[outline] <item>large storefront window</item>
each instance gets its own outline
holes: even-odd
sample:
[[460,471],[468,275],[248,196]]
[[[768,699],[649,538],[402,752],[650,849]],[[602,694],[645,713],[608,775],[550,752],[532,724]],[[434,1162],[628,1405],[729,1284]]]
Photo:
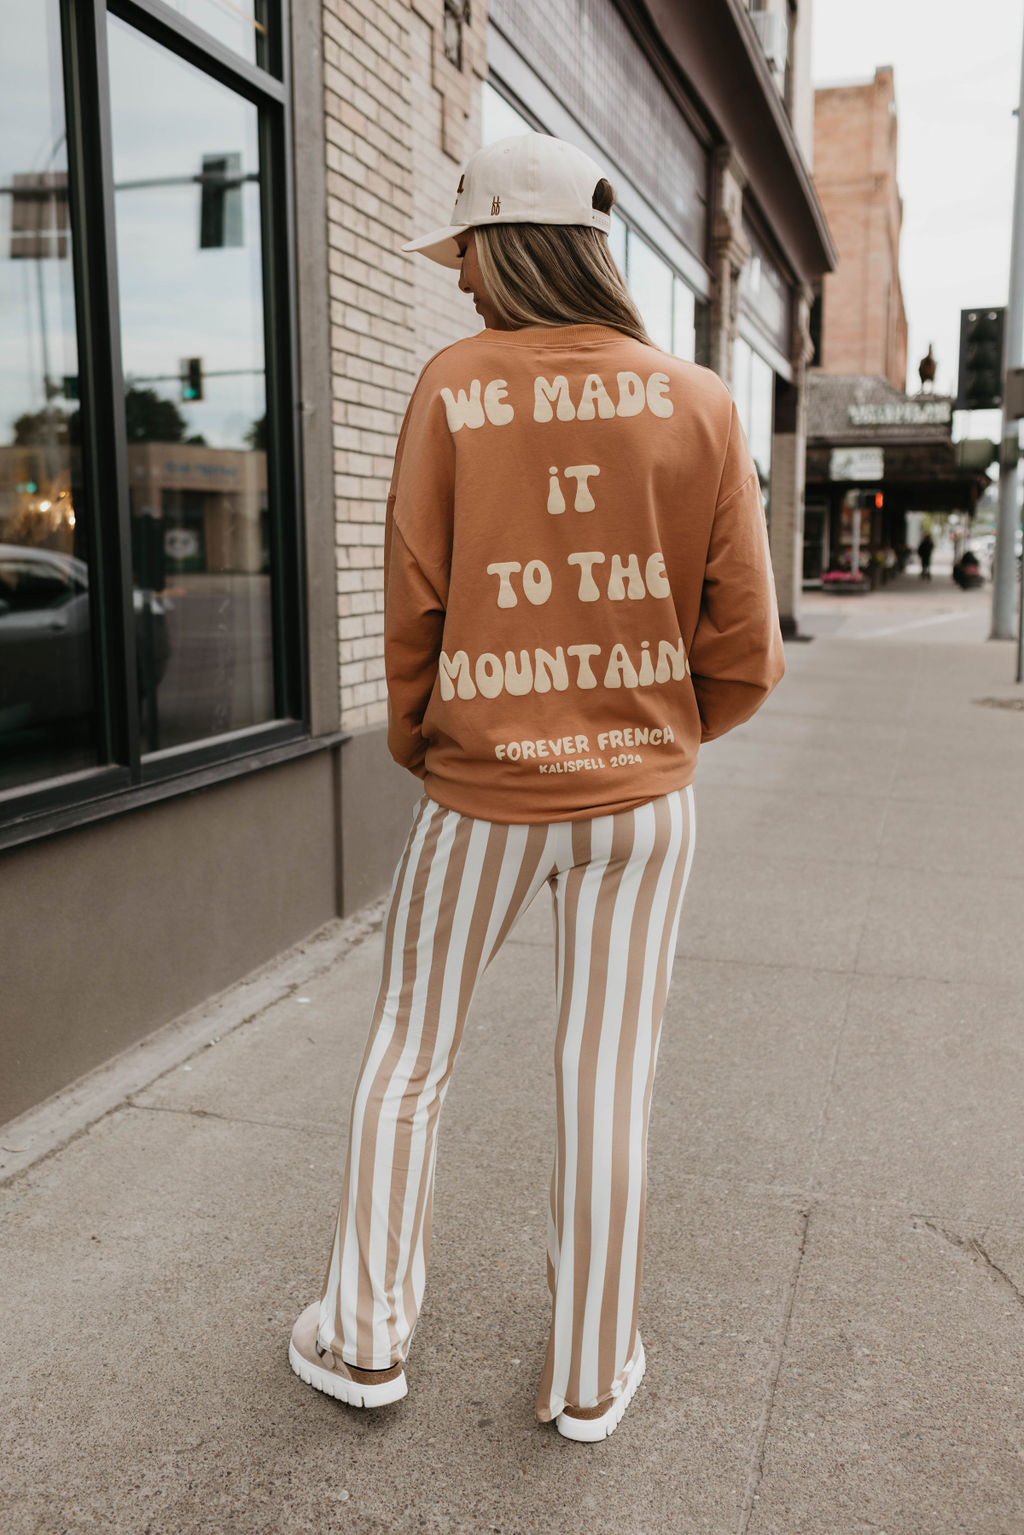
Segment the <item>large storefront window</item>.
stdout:
[[743,309],[752,316],[774,346],[785,356],[789,352],[792,305],[791,287],[777,261],[773,259],[767,243],[750,220],[745,217],[743,225],[744,234],[752,253],[741,274],[740,296]]
[[630,226],[625,228],[625,272],[629,288],[654,344],[686,360],[705,362],[699,340],[699,330],[704,308],[692,290],[667,261]]
[[0,275],[0,790],[95,765],[98,750],[93,681],[93,606],[90,596],[89,513],[78,490],[77,349],[58,0],[0,0]]
[[146,747],[151,751],[244,728],[274,716],[265,436],[266,409],[257,109],[113,17],[109,24],[113,166],[134,575],[150,618],[140,637],[151,646],[144,697]]
[[775,370],[767,358],[776,353],[785,368],[791,344],[792,306],[792,279],[787,277],[757,219],[745,213],[742,229],[752,252],[740,280],[741,325],[745,332],[735,342],[733,393],[758,471],[766,507],[770,516],[772,442],[774,425]]
[[[304,736],[298,475],[290,336],[293,310],[285,189],[287,91],[266,69],[269,3],[259,0],[176,0],[160,10],[125,0],[71,6],[56,0],[0,0],[0,483],[0,821],[65,809],[222,762]],[[109,99],[97,99],[98,81],[109,82]]]
[[673,309],[673,270],[648,243],[630,230],[627,245],[626,274],[631,294],[640,312],[652,341],[664,350],[672,351],[674,340]]
[[733,395],[758,473],[766,508],[770,510],[771,465],[774,410],[774,373],[770,365],[741,337],[735,343],[733,361]]

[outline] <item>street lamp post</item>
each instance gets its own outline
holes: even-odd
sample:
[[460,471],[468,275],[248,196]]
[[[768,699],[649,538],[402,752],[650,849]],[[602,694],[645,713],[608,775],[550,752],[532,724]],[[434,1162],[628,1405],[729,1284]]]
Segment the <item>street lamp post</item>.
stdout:
[[[1019,429],[1017,420],[1011,416],[1004,386],[1003,397],[1003,425],[1000,452],[999,497],[993,582],[992,624],[990,637],[994,639],[1015,639],[1019,634],[1014,621],[1016,561],[1016,536],[1019,525],[1018,490]],[[1017,118],[1017,144],[1011,239],[1009,290],[1005,329],[1003,372],[1020,367],[1024,361],[1024,190],[1024,46],[1022,42],[1022,59]]]

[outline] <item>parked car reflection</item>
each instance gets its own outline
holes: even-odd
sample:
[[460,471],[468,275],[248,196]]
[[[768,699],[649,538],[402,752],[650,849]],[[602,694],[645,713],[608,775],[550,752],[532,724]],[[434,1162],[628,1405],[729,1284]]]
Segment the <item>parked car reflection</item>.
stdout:
[[[78,557],[43,548],[0,543],[0,730],[72,722],[90,714],[93,706],[88,567]],[[170,652],[165,600],[135,588],[133,595],[140,698],[152,692],[166,671]]]

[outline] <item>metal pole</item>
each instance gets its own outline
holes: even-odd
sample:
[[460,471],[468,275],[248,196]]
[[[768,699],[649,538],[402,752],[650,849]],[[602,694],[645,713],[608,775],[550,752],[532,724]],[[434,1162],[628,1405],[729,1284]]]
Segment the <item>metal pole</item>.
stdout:
[[[1018,638],[1014,618],[1016,563],[1016,535],[1019,525],[1018,478],[1019,431],[1017,421],[1008,418],[1005,403],[1000,458],[999,499],[996,533],[991,639]],[[1022,59],[1017,124],[1017,144],[1010,256],[1009,288],[1004,347],[1004,370],[1024,365],[1024,198],[1024,44],[1022,40]]]
[[1024,679],[1024,551],[1021,558],[1019,572],[1017,655],[1016,681],[1019,685]]

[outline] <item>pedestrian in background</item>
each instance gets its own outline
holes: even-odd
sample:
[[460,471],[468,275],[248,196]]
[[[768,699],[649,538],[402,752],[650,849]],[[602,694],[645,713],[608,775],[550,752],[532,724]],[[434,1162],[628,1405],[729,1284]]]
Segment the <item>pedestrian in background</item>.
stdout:
[[567,142],[531,133],[485,147],[465,167],[450,225],[405,246],[458,272],[486,328],[431,358],[416,384],[400,435],[386,517],[385,639],[390,751],[425,787],[387,905],[382,981],[354,1097],[339,1217],[322,1295],[295,1323],[289,1359],[303,1381],[354,1406],[382,1406],[406,1395],[405,1362],[425,1287],[439,1116],[476,982],[522,913],[545,885],[552,896],[556,941],[555,1142],[547,1241],[552,1320],[535,1413],[571,1439],[601,1440],[615,1429],[646,1368],[637,1321],[643,1244],[648,1120],[656,1054],[694,838],[693,778],[699,745],[749,718],[783,675],[783,656],[758,476],[727,389],[714,374],[654,348],[608,249],[613,191],[594,161]]
[[929,533],[925,533],[918,546],[918,553],[921,564],[921,580],[931,580],[930,564],[934,548],[934,541]]

